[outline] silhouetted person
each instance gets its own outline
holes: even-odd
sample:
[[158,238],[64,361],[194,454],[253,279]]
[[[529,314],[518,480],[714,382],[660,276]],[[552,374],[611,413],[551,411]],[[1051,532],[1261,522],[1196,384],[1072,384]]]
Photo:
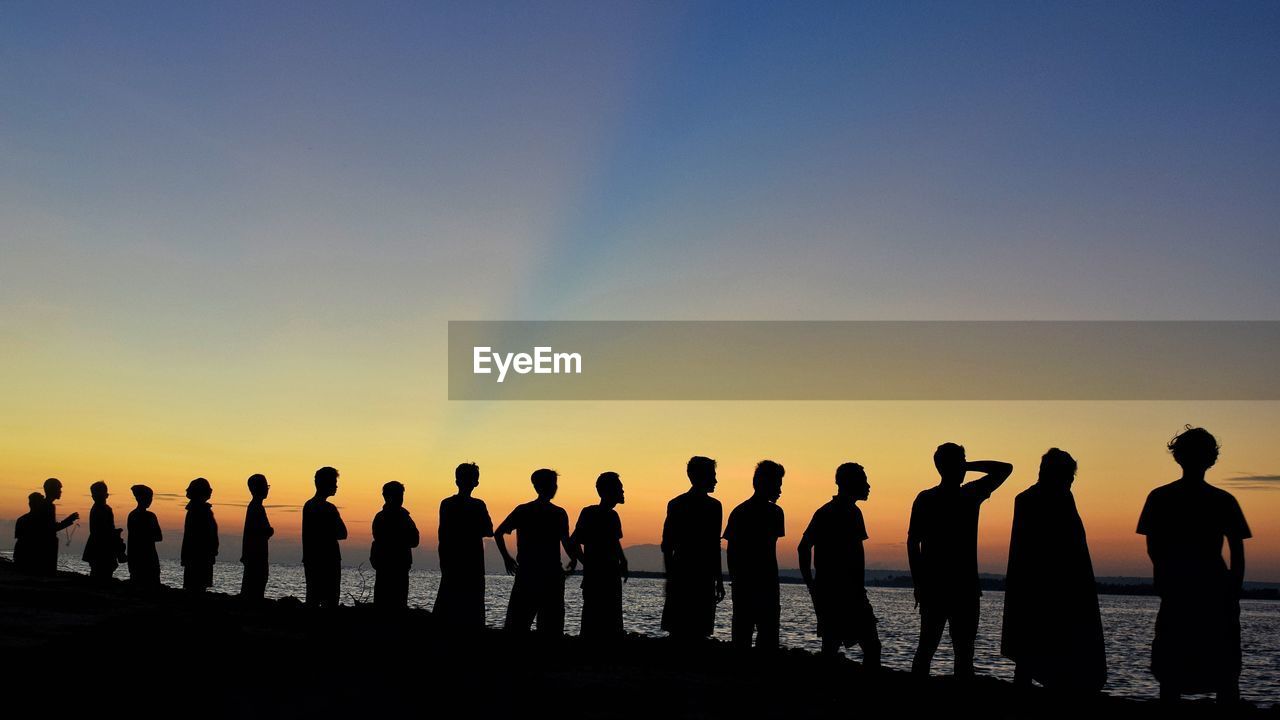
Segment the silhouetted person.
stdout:
[[483,628],[485,624],[484,538],[493,536],[493,525],[485,503],[471,494],[479,484],[479,467],[473,463],[462,463],[454,470],[458,494],[445,498],[440,504],[438,534],[438,552],[441,576],[433,613],[441,628],[456,631],[470,632]]
[[754,633],[757,648],[774,650],[779,646],[780,593],[776,549],[777,540],[785,534],[784,512],[776,503],[781,494],[785,470],[779,463],[764,459],[757,465],[753,477],[753,495],[730,512],[724,533],[729,572],[732,583],[732,615],[731,636],[734,646],[750,647]]
[[412,565],[412,549],[419,545],[419,532],[409,513],[403,506],[405,489],[402,483],[392,481],[385,484],[382,489],[384,508],[375,515],[372,525],[372,543],[370,553],[370,563],[375,571],[374,605],[381,608],[399,609],[407,607],[409,583],[409,572]]
[[57,534],[79,520],[78,512],[73,512],[61,521],[57,520],[56,501],[60,499],[62,494],[62,483],[56,478],[49,478],[43,484],[45,502],[43,508],[44,521],[38,524],[42,538],[38,546],[38,564],[40,573],[51,575],[57,572],[59,545]]
[[40,572],[41,546],[44,539],[43,526],[45,522],[44,497],[40,492],[33,492],[28,496],[29,512],[18,518],[15,524],[15,543],[13,553],[13,559],[16,569],[25,573],[35,574]]
[[270,487],[266,477],[261,474],[254,474],[248,478],[246,483],[252,497],[247,505],[242,538],[242,553],[241,562],[243,566],[242,585],[240,595],[247,600],[262,600],[265,595],[265,589],[269,575],[269,540],[275,534],[265,511],[264,502],[268,496]]
[[[1244,541],[1252,535],[1237,501],[1230,493],[1208,484],[1204,475],[1218,460],[1219,448],[1216,439],[1206,429],[1188,427],[1167,445],[1182,470],[1182,478],[1151,491],[1138,521],[1137,532],[1146,536],[1148,553],[1152,561],[1155,587],[1161,602],[1155,625],[1151,669],[1159,684],[1161,699],[1175,700],[1184,693],[1216,692],[1219,703],[1235,703],[1239,697],[1238,681],[1242,661],[1239,616],[1239,600],[1245,569]],[[1222,549],[1225,539],[1231,564],[1224,563]]]
[[1006,583],[1001,644],[1002,654],[1015,662],[1015,684],[1026,687],[1034,680],[1045,687],[1073,692],[1099,692],[1105,683],[1107,673],[1103,634],[1095,580],[1085,532],[1071,489],[1077,469],[1076,461],[1067,453],[1054,447],[1042,456],[1038,481],[1015,498]]
[[835,476],[837,494],[815,512],[798,545],[799,567],[813,602],[823,655],[837,655],[842,647],[861,646],[865,668],[880,669],[882,648],[877,629],[877,619],[869,602],[865,587],[865,556],[863,542],[868,538],[862,513],[855,503],[869,497],[870,486],[862,465],[850,462],[838,466]]
[[583,563],[582,594],[581,636],[595,638],[615,637],[623,634],[622,609],[622,583],[628,576],[628,564],[620,543],[623,533],[616,506],[625,502],[623,486],[617,472],[604,472],[597,478],[596,489],[600,499],[599,504],[586,507],[581,511],[571,538]]
[[81,559],[89,564],[91,578],[98,582],[104,582],[110,579],[124,555],[124,542],[122,538],[122,529],[115,527],[113,509],[106,503],[109,496],[107,483],[98,480],[90,486],[90,493],[93,500],[93,505],[90,512],[89,533]]
[[347,530],[338,510],[328,499],[337,493],[339,472],[331,467],[322,467],[314,473],[315,495],[304,504],[302,515],[303,560],[306,585],[306,605],[314,607],[337,607],[339,602],[341,579],[341,558],[339,541],[347,539]]
[[[916,599],[921,617],[920,640],[913,662],[913,672],[926,676],[945,628],[949,623],[955,661],[955,675],[959,677],[973,676],[973,659],[981,595],[977,567],[977,531],[980,505],[1011,475],[1012,465],[996,461],[967,461],[964,448],[954,443],[946,443],[938,447],[934,455],[934,464],[940,475],[940,484],[919,493],[912,507],[907,545]],[[963,485],[966,472],[985,472],[982,478]]]
[[216,522],[209,501],[213,492],[209,483],[205,478],[197,478],[189,483],[186,493],[188,499],[181,552],[181,563],[184,569],[183,588],[190,591],[202,592],[213,586],[213,570],[219,547],[219,540]]
[[154,496],[152,489],[145,485],[138,484],[130,488],[138,506],[127,515],[128,546],[127,550],[130,581],[137,585],[151,588],[160,586],[160,567],[156,544],[162,541],[162,533],[156,515],[149,510]]
[[722,510],[720,502],[709,495],[716,487],[716,462],[709,458],[695,455],[688,462],[686,471],[692,488],[668,502],[661,543],[666,581],[662,626],[671,637],[685,639],[709,637],[714,631],[716,604],[724,598],[720,545]]
[[[517,506],[495,530],[495,539],[508,573],[515,575],[504,626],[508,630],[527,632],[536,619],[537,630],[540,635],[560,636],[563,632],[565,570],[560,563],[560,546],[570,558],[570,572],[577,562],[576,550],[569,539],[568,517],[565,511],[551,502],[557,492],[558,474],[553,470],[544,468],[535,471],[530,478],[538,497],[530,502]],[[513,559],[507,549],[504,536],[512,532],[517,532],[517,556]]]

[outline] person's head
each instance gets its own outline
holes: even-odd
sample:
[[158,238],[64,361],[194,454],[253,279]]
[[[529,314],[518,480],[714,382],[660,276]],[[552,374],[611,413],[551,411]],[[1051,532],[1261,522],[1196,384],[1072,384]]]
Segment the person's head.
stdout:
[[96,481],[90,485],[90,492],[92,499],[96,502],[103,502],[109,497],[108,486],[104,481]]
[[145,485],[139,484],[131,486],[130,490],[137,502],[139,508],[144,509],[149,508],[153,501],[153,492],[151,488]]
[[387,506],[390,507],[403,507],[405,488],[403,484],[397,481],[389,481],[382,486],[382,495]]
[[533,472],[531,476],[531,480],[539,499],[546,500],[552,499],[556,494],[558,487],[558,475],[557,471],[551,469],[543,468]]
[[58,478],[49,478],[43,482],[44,495],[50,503],[57,500],[62,496],[62,484]]
[[209,500],[212,494],[211,486],[207,479],[199,477],[190,482],[186,490],[186,497],[193,501],[205,501]]
[[1069,488],[1073,482],[1077,471],[1077,462],[1069,453],[1057,448],[1050,448],[1042,457],[1039,470],[1039,482],[1056,487]]
[[1220,448],[1215,437],[1203,428],[1187,425],[1183,431],[1170,440],[1167,446],[1175,461],[1186,471],[1202,473],[1214,465],[1219,457]]
[[693,488],[702,491],[709,493],[713,491],[716,485],[716,461],[710,458],[702,456],[692,456],[687,464],[687,475]]
[[754,493],[771,501],[775,501],[780,497],[785,469],[778,463],[767,459],[759,462],[754,471],[752,482]]
[[252,474],[247,481],[247,486],[251,494],[251,497],[255,499],[264,499],[268,497],[270,487],[266,477],[261,474]]
[[621,504],[625,503],[624,496],[623,486],[619,476],[616,472],[604,472],[598,476],[595,487],[599,497],[603,503],[612,504]]
[[466,462],[458,465],[455,471],[455,483],[461,492],[468,493],[476,488],[479,484],[479,480],[480,474],[478,465],[473,462]]
[[835,481],[837,488],[837,495],[855,500],[866,500],[869,496],[870,486],[864,469],[859,463],[847,462],[840,465],[836,470]]
[[44,496],[38,492],[33,492],[29,494],[28,499],[29,510],[33,512],[43,505],[44,501]]
[[339,474],[337,470],[333,467],[325,466],[316,471],[314,477],[314,482],[316,490],[316,495],[320,497],[330,497],[336,494],[337,490]]
[[964,447],[955,443],[948,442],[938,446],[933,457],[935,466],[940,476],[943,485],[956,486],[962,484],[966,471],[966,456]]

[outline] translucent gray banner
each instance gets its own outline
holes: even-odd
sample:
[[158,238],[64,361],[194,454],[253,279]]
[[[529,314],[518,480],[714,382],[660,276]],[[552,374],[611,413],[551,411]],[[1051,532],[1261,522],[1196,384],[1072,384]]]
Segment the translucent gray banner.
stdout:
[[1280,321],[1168,321],[1164,322],[1018,321],[450,321],[449,326],[449,399],[459,400],[1280,400]]

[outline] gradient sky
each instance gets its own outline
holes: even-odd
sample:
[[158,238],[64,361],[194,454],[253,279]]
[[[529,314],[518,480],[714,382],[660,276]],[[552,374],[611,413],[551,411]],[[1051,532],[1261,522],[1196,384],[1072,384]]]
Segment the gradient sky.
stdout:
[[[445,322],[449,319],[1280,319],[1280,4],[1272,3],[513,3],[5,3],[0,6],[0,518],[16,517],[45,476],[67,482],[64,510],[87,510],[87,484],[107,479],[122,520],[134,481],[176,494],[197,474],[213,481],[216,502],[243,502],[246,475],[268,473],[275,503],[295,507],[307,498],[314,468],[331,463],[344,473],[339,501],[360,543],[387,479],[408,483],[408,505],[429,535],[458,461],[476,460],[495,517],[529,495],[528,472],[543,465],[562,470],[562,501],[575,517],[600,470],[620,471],[629,491],[623,515],[629,542],[655,542],[666,499],[684,489],[683,462],[694,452],[719,458],[726,505],[746,497],[753,462],[769,456],[787,465],[785,566],[807,517],[831,492],[831,471],[844,459],[864,463],[874,486],[867,513],[872,564],[902,568],[906,515],[914,493],[935,481],[928,457],[942,440],[966,443],[972,456],[1014,460],[1018,470],[982,516],[983,569],[1002,571],[1013,494],[1033,481],[1038,455],[1057,444],[1081,461],[1077,493],[1100,574],[1148,574],[1135,519],[1148,489],[1178,476],[1162,444],[1186,422],[1208,426],[1225,448],[1212,478],[1235,491],[1253,528],[1248,576],[1280,581],[1280,408],[1277,403],[457,403],[446,401]],[[163,497],[156,506],[167,528],[181,527],[180,505]],[[219,510],[224,533],[239,531],[238,509]],[[296,530],[296,514],[280,507],[275,524]]]

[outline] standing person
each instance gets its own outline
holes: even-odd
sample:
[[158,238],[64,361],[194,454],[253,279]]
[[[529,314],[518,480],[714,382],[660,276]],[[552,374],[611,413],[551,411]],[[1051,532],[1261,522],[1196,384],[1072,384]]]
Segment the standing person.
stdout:
[[[868,538],[862,513],[855,503],[869,498],[870,487],[864,468],[857,463],[847,462],[838,467],[835,474],[837,494],[815,512],[801,539],[798,549],[800,571],[813,601],[824,656],[838,655],[842,648],[858,644],[862,650],[864,669],[880,669],[882,648],[877,629],[877,619],[867,597],[865,586],[865,555],[863,542]],[[811,561],[816,571],[816,579],[811,570]]]
[[774,461],[762,460],[756,467],[753,477],[753,495],[730,512],[724,533],[729,572],[732,583],[732,643],[739,647],[751,647],[754,633],[757,648],[768,650],[779,647],[780,593],[776,548],[777,539],[785,535],[784,512],[776,503],[781,494],[785,468]]
[[131,491],[137,503],[136,508],[129,513],[126,524],[128,532],[128,565],[131,582],[142,587],[153,588],[160,586],[160,569],[156,543],[162,542],[162,532],[155,514],[149,510],[154,498],[152,488],[139,484],[131,487]]
[[625,502],[622,482],[617,472],[604,472],[596,480],[596,490],[601,502],[582,509],[575,527],[571,539],[583,564],[581,637],[603,638],[616,637],[623,634],[622,610],[622,583],[628,578],[628,564],[619,540],[623,537],[621,522],[615,507]]
[[207,480],[201,477],[190,482],[186,492],[188,500],[181,551],[181,563],[184,568],[183,589],[195,592],[202,592],[213,586],[213,570],[219,546],[218,530],[209,500],[212,494],[211,486]]
[[268,497],[270,487],[266,477],[261,474],[254,474],[247,479],[247,486],[252,498],[247,505],[242,538],[242,556],[240,560],[243,566],[241,597],[253,601],[264,599],[266,586],[269,575],[269,540],[275,534],[265,511],[264,502]]
[[[978,623],[981,592],[977,568],[977,531],[980,505],[1011,475],[1012,465],[997,461],[967,461],[964,447],[946,442],[935,450],[934,463],[940,477],[940,484],[919,493],[912,507],[907,542],[908,555],[921,621],[920,637],[912,668],[917,675],[928,675],[931,663],[945,628],[949,623],[957,677],[967,678],[973,676],[973,657]],[[967,472],[982,472],[985,476],[962,485]]]
[[62,497],[62,484],[58,478],[48,478],[43,484],[45,499],[43,517],[43,522],[37,524],[39,532],[43,536],[38,544],[38,559],[37,564],[40,574],[56,574],[58,565],[59,541],[57,533],[76,523],[79,518],[78,512],[73,512],[61,521],[57,521],[56,501]]
[[710,495],[716,487],[716,462],[710,458],[695,455],[688,461],[686,470],[691,486],[689,490],[668,502],[661,543],[666,581],[665,596],[661,625],[673,638],[690,639],[710,637],[714,629],[716,604],[724,598],[720,544],[722,521],[721,503]]
[[304,504],[302,515],[303,562],[306,587],[306,605],[313,607],[335,608],[339,605],[341,578],[341,557],[339,541],[347,539],[347,530],[338,510],[328,499],[336,495],[339,475],[337,469],[325,466],[317,470],[314,477],[315,495]]
[[[533,501],[517,506],[495,530],[495,539],[508,573],[515,575],[504,628],[526,633],[535,621],[539,635],[558,636],[563,633],[565,573],[575,568],[578,560],[576,550],[570,541],[567,512],[551,502],[558,490],[558,472],[544,468],[533,472],[530,479],[538,496]],[[517,557],[513,559],[505,545],[505,534],[517,532]],[[560,546],[570,558],[569,570],[563,569],[560,563]]]
[[412,565],[412,549],[419,545],[419,532],[410,514],[403,506],[405,489],[403,483],[392,481],[383,485],[384,508],[375,515],[372,525],[372,543],[370,553],[370,563],[375,571],[374,605],[381,608],[402,609],[407,607],[409,572]]
[[106,582],[111,578],[124,553],[124,543],[121,537],[122,530],[114,525],[114,516],[112,508],[106,503],[109,496],[107,483],[98,480],[89,487],[93,503],[90,513],[90,529],[82,557],[90,566],[90,577],[99,582]]
[[485,585],[484,538],[494,536],[493,525],[485,503],[471,494],[479,484],[480,471],[476,463],[461,463],[455,470],[456,494],[442,500],[439,511],[438,550],[441,578],[433,612],[441,628],[453,631],[473,632],[485,627]]
[[41,493],[33,492],[28,497],[29,512],[18,518],[15,524],[15,543],[13,553],[13,559],[16,569],[24,573],[35,574],[40,572],[41,549],[44,538],[42,530],[45,514],[45,499]]
[[1015,662],[1015,684],[1028,688],[1034,680],[1047,688],[1086,693],[1101,691],[1106,679],[1106,658],[1096,586],[1084,528],[1071,491],[1078,465],[1071,455],[1054,447],[1042,456],[1037,483],[1016,496],[1013,516],[1006,583],[1001,644],[1002,655]]
[[[1161,699],[1175,701],[1184,693],[1216,692],[1219,704],[1232,704],[1239,700],[1238,681],[1242,663],[1239,601],[1245,570],[1244,540],[1252,536],[1239,505],[1231,494],[1206,482],[1206,471],[1216,464],[1220,449],[1214,436],[1205,429],[1188,426],[1167,444],[1183,475],[1177,480],[1150,492],[1138,522],[1137,532],[1146,536],[1148,553],[1152,561],[1155,587],[1161,601],[1153,638],[1151,669],[1159,684]],[[1224,540],[1230,556],[1229,566],[1222,558]]]

